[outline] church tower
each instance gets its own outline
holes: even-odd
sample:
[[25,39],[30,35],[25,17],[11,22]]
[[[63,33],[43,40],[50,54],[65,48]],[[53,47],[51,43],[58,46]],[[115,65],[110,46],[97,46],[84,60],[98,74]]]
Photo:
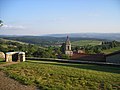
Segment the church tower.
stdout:
[[65,54],[68,54],[66,55],[72,56],[73,54],[72,50],[71,49],[71,45],[69,37],[67,35],[67,38],[65,44],[65,48],[64,46],[65,50]]

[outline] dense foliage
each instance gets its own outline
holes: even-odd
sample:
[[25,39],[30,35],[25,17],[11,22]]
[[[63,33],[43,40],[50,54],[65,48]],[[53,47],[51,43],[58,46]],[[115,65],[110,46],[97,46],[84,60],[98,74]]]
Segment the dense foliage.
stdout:
[[45,57],[49,58],[52,57],[50,58],[55,57],[55,53],[53,53],[51,49],[47,48],[40,47],[39,45],[28,44],[19,42],[7,41],[3,40],[5,39],[0,39],[0,51],[4,52],[4,53],[12,51],[24,51],[25,52],[27,57],[42,57],[40,58]]
[[102,53],[103,50],[106,50],[117,47],[120,47],[120,42],[116,41],[109,41],[111,42],[104,41],[106,42],[102,42],[101,45],[92,46],[92,45],[78,46],[71,48],[74,50],[82,50],[86,52],[86,53],[93,54],[98,53]]
[[0,27],[4,26],[3,25],[3,21],[1,19],[0,21]]

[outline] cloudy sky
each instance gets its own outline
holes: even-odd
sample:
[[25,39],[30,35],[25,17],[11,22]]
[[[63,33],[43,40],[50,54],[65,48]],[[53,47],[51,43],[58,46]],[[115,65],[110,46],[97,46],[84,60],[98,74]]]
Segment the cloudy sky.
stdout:
[[120,33],[120,0],[0,0],[0,21],[1,19],[4,23],[4,26],[0,28],[0,35],[6,34],[9,35],[42,35],[46,34],[65,33],[90,33],[94,32],[99,33],[112,33],[110,32],[116,33]]

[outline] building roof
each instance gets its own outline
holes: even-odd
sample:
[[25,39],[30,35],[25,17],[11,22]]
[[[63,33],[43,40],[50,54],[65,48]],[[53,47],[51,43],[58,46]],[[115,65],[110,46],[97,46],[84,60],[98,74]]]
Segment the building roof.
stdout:
[[107,56],[106,57],[118,54],[120,54],[120,50],[115,52],[105,55]]
[[5,54],[15,54],[16,53],[21,54],[25,54],[25,52],[21,52],[17,51],[19,52],[8,52]]
[[66,45],[70,45],[70,43],[71,45],[68,35],[65,43]]

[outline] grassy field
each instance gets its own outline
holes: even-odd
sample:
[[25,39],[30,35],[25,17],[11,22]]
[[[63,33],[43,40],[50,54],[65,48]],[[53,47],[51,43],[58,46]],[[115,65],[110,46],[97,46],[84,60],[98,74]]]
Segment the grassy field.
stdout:
[[120,50],[120,47],[114,47],[116,48],[106,49],[108,50],[104,50],[101,52],[107,54]]
[[3,60],[5,59],[0,58],[0,64],[2,64],[7,63]]
[[76,41],[72,42],[72,46],[81,46],[90,45],[95,46],[96,45],[100,45],[102,41],[94,40],[79,40],[81,41]]
[[120,88],[120,68],[118,67],[100,66],[96,65],[80,64],[62,63],[53,62],[37,61],[29,61],[21,63],[14,65],[9,66],[2,68],[1,69],[5,72],[6,72],[8,76],[15,79],[24,84],[31,84],[36,85],[42,90],[119,90]]

